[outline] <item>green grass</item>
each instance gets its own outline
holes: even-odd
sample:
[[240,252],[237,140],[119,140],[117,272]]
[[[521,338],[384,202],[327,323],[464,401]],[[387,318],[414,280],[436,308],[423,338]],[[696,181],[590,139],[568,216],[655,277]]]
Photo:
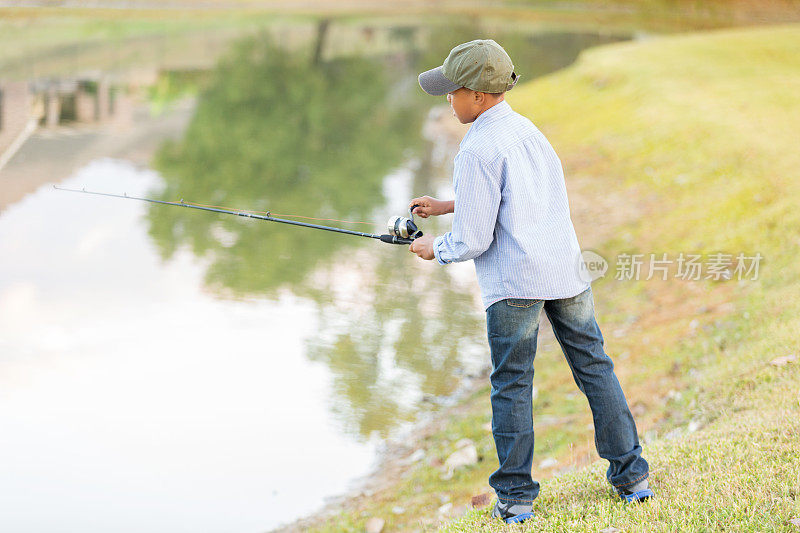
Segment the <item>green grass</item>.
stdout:
[[[797,128],[800,123],[800,26],[785,26],[708,32],[611,45],[585,52],[572,68],[516,88],[507,97],[513,108],[529,117],[545,132],[564,162],[571,193],[594,199],[604,210],[636,214],[621,218],[608,240],[594,241],[577,228],[582,247],[596,250],[612,261],[611,273],[594,284],[598,320],[637,421],[657,498],[641,506],[626,506],[617,500],[603,476],[606,466],[593,449],[591,419],[586,401],[577,391],[557,346],[544,346],[536,358],[534,415],[537,439],[533,474],[543,485],[534,506],[538,518],[522,526],[506,526],[489,518],[490,508],[476,509],[445,526],[443,531],[596,531],[611,526],[624,531],[791,531],[789,520],[800,516],[800,361],[777,367],[769,363],[776,357],[800,353],[800,268],[796,257],[800,239],[800,156]],[[396,482],[369,497],[344,504],[341,513],[311,531],[361,531],[370,515],[386,519],[386,531],[435,530],[440,503],[468,504],[470,496],[487,491],[487,476],[497,467],[494,445],[486,426],[490,416],[487,385],[444,415],[442,426],[416,444],[426,451],[426,458],[397,477]],[[764,255],[757,281],[680,280],[620,281],[613,279],[613,258],[620,253],[711,253],[718,251]],[[472,437],[483,459],[476,466],[459,470],[451,481],[441,480],[438,467],[461,437]],[[544,456],[558,460],[556,469],[538,468]],[[624,200],[609,206],[610,192]]]

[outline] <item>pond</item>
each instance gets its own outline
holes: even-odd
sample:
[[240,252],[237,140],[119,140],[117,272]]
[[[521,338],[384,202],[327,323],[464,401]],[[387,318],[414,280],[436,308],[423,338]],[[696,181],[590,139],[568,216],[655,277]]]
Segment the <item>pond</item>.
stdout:
[[[252,210],[360,231],[383,233],[389,216],[405,214],[408,200],[418,194],[451,195],[452,161],[462,129],[448,127],[449,107],[418,89],[416,74],[440,64],[453,45],[489,34],[509,51],[523,82],[569,64],[583,48],[622,37],[531,28],[502,32],[477,24],[324,22],[310,25],[272,26],[254,31],[188,34],[184,39],[128,39],[101,53],[88,44],[0,65],[0,359],[1,500],[0,529],[18,531],[263,531],[312,512],[374,469],[382,445],[456,393],[463,376],[479,374],[488,364],[484,317],[471,263],[440,266],[419,261],[404,247],[351,236],[172,207],[58,191],[50,185]],[[446,232],[450,217],[420,222],[425,232]]]

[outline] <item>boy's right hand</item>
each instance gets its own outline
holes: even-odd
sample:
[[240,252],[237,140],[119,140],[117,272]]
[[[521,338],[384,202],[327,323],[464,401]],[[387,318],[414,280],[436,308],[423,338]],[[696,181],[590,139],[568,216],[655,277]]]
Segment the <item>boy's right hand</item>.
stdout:
[[417,204],[412,213],[419,216],[422,218],[427,218],[430,216],[437,216],[447,214],[452,212],[452,201],[444,201],[433,198],[429,196],[423,196],[411,200],[409,204],[409,208]]

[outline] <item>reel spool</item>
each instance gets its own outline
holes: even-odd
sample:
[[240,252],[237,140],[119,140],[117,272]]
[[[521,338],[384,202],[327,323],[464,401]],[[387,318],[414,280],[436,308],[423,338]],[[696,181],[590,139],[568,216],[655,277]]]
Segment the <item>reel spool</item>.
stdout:
[[422,236],[423,232],[419,230],[414,220],[413,209],[418,206],[414,204],[409,211],[410,218],[395,216],[390,218],[387,224],[387,228],[389,235],[406,239],[415,239]]

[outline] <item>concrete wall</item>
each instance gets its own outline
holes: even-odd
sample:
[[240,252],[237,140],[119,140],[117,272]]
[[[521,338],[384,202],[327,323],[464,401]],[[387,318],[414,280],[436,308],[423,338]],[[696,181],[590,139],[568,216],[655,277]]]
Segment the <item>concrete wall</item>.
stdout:
[[0,158],[12,144],[25,130],[32,115],[33,98],[29,91],[27,82],[0,82]]

